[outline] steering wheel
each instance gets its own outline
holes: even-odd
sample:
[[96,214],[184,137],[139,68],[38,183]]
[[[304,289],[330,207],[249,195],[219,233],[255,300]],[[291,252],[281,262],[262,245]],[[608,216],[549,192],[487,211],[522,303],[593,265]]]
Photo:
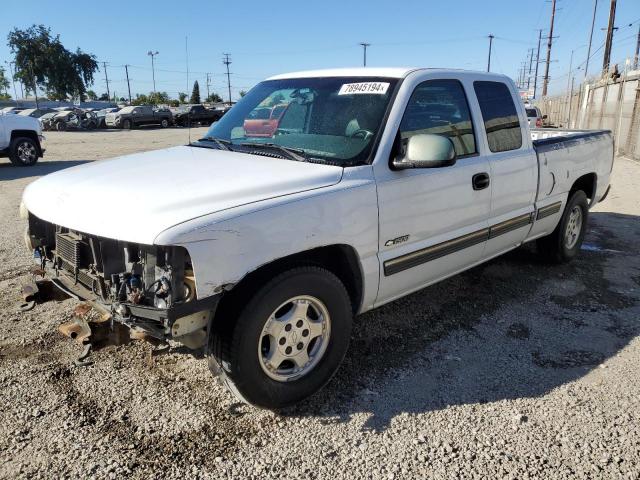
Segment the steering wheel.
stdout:
[[373,136],[374,132],[364,129],[358,129],[351,133],[350,138],[360,138],[360,137],[366,140]]

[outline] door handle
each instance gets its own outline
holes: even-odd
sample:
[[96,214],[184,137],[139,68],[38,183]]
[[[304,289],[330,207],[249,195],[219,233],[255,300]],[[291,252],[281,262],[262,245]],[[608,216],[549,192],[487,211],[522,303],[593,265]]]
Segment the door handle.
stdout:
[[481,190],[487,188],[490,184],[490,178],[488,173],[484,172],[473,175],[472,180],[472,185],[474,190]]

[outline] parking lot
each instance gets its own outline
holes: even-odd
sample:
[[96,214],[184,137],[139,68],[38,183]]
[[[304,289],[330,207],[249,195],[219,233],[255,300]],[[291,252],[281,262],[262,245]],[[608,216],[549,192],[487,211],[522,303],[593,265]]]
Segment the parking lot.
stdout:
[[[86,162],[186,143],[204,133],[207,128],[143,129],[129,131],[47,132],[46,155],[34,168],[16,168],[4,159],[0,165],[0,462],[1,478],[405,478],[640,478],[640,220],[640,164],[623,158],[616,159],[609,198],[590,213],[590,228],[580,257],[569,265],[551,266],[541,262],[530,245],[357,318],[349,352],[337,376],[323,391],[295,408],[275,413],[240,404],[211,376],[202,353],[174,347],[170,352],[152,356],[153,345],[145,342],[107,342],[90,354],[91,364],[73,365],[83,348],[59,333],[56,327],[71,318],[76,301],[58,296],[22,314],[17,309],[21,281],[28,279],[32,261],[22,238],[24,226],[17,213],[24,186],[40,176]],[[136,206],[115,198],[86,198],[90,202],[134,216]]]

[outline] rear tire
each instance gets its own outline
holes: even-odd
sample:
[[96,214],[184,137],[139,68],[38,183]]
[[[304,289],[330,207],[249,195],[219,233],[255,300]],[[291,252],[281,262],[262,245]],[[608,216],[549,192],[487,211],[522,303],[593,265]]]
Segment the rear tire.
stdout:
[[9,157],[12,164],[18,166],[32,166],[37,162],[39,149],[37,144],[33,139],[26,137],[19,137],[12,140],[10,147],[10,155]]
[[343,359],[349,344],[352,320],[351,302],[343,283],[332,273],[320,267],[298,267],[284,272],[236,303],[241,306],[236,321],[226,315],[209,329],[208,354],[209,367],[214,374],[219,374],[231,392],[241,401],[264,408],[281,408],[301,401],[321,389],[334,375]]
[[560,221],[554,231],[549,235],[541,238],[537,240],[537,247],[540,254],[546,259],[554,263],[564,263],[573,259],[579,252],[585,235],[588,217],[588,202],[586,194],[582,190],[574,192],[569,198]]
[[123,129],[128,130],[132,129],[133,126],[131,121],[127,119],[123,121],[122,126]]
[[161,122],[161,127],[163,128],[167,128],[169,125],[169,123],[167,119],[162,119]]

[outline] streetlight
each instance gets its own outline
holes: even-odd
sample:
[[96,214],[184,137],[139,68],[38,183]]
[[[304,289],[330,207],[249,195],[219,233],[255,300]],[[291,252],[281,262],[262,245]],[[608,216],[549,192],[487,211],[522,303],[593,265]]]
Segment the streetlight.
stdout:
[[371,44],[370,43],[362,42],[358,44],[363,47],[363,66],[366,67],[366,57],[367,47],[371,46]]
[[148,50],[148,56],[151,56],[152,66],[153,86],[153,90],[155,94],[156,91],[155,78],[155,74],[154,59],[155,55],[159,54],[159,52],[158,51],[154,51],[156,52],[150,50],[149,52]]

